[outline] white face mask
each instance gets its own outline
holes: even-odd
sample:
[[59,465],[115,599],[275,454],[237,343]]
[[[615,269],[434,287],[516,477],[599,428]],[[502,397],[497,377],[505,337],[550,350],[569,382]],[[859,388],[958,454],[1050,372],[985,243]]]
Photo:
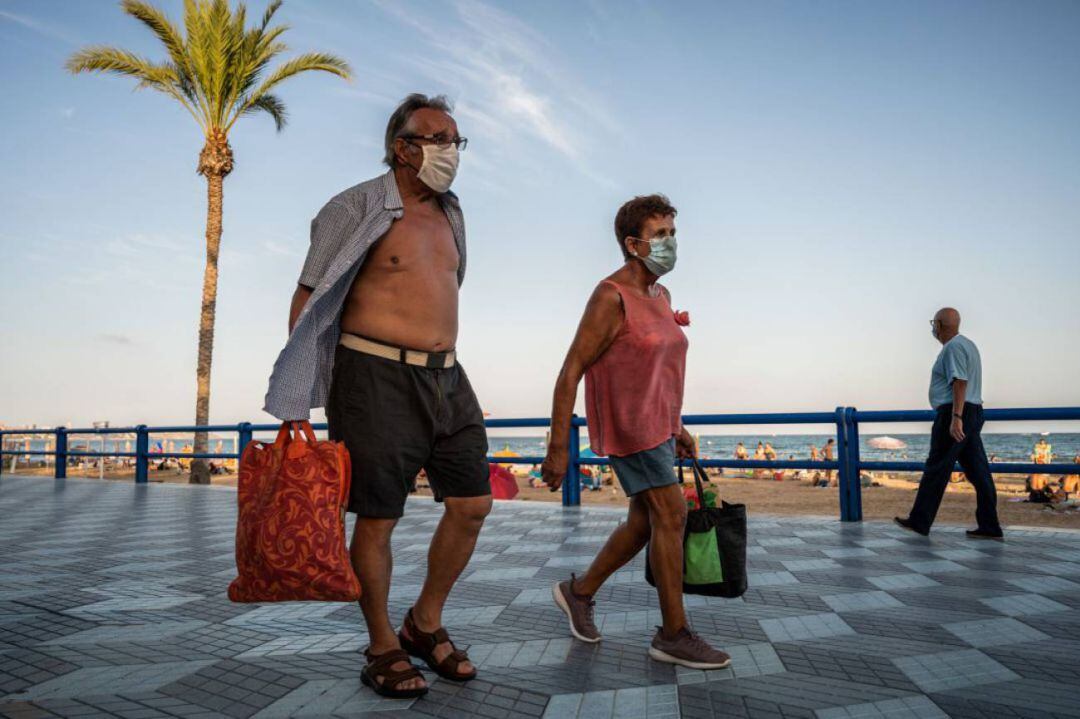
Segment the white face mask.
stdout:
[[442,147],[432,144],[422,145],[423,160],[417,176],[426,185],[437,193],[441,194],[447,192],[455,178],[459,162],[459,152],[457,146],[453,144]]

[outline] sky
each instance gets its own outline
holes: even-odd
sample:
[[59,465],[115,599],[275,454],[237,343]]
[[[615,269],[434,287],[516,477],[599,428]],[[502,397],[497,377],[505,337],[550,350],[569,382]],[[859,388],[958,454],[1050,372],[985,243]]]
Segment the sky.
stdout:
[[[663,282],[692,319],[684,412],[705,413],[924,408],[931,364],[938,350],[927,323],[939,306],[957,306],[982,353],[987,407],[1080,406],[1080,4],[1073,2],[563,2],[537,3],[287,0],[279,13],[291,51],[332,51],[352,63],[354,80],[305,74],[281,86],[290,124],[278,134],[268,116],[245,117],[230,136],[237,164],[227,180],[211,403],[212,422],[271,421],[261,409],[271,366],[285,340],[288,307],[309,241],[310,219],[337,192],[382,173],[382,137],[389,113],[411,91],[448,94],[467,146],[455,186],[466,215],[470,263],[461,295],[459,353],[485,410],[495,417],[546,416],[558,371],[591,289],[622,262],[611,225],[617,208],[632,196],[663,191],[678,209],[679,265]],[[62,63],[77,47],[104,42],[160,59],[165,53],[151,33],[109,1],[0,0],[0,249],[4,258],[0,300],[7,342],[0,359],[0,424],[190,423],[194,417],[196,340],[204,256],[205,180],[194,172],[202,137],[192,118],[172,100],[120,78],[66,74]],[[157,0],[177,20],[181,0]]]

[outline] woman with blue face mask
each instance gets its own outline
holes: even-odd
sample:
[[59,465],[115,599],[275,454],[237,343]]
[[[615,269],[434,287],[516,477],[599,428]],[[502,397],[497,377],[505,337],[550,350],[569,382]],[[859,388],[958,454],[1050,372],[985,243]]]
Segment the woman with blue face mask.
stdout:
[[663,620],[648,652],[654,660],[700,669],[717,669],[730,665],[729,655],[715,649],[690,629],[682,603],[683,541],[687,507],[674,470],[675,459],[695,456],[695,440],[681,424],[687,338],[682,328],[690,323],[686,312],[674,312],[669,291],[657,281],[676,267],[676,209],[660,194],[634,198],[622,206],[615,217],[615,231],[624,264],[599,283],[591,297],[555,386],[549,447],[542,469],[544,480],[553,491],[559,488],[567,471],[569,437],[578,384],[585,377],[589,436],[593,452],[610,458],[611,465],[630,502],[628,520],[614,531],[583,577],[572,576],[552,587],[554,601],[568,617],[571,634],[580,640],[594,644],[602,638],[593,620],[594,596],[604,581],[650,543],[650,554]]

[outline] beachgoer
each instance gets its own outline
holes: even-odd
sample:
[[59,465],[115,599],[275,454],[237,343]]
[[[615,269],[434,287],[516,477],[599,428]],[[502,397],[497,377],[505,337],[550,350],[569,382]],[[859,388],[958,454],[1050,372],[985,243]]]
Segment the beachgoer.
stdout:
[[967,480],[974,486],[977,500],[977,528],[966,533],[970,538],[1001,539],[1003,534],[997,515],[996,489],[980,434],[984,422],[981,389],[981,360],[976,344],[959,333],[960,313],[952,308],[942,308],[931,321],[932,334],[943,346],[932,368],[928,400],[937,413],[932,429],[929,454],[912,509],[907,518],[896,517],[895,521],[902,527],[923,535],[928,535],[940,506],[954,464],[959,461]]
[[[1047,442],[1045,438],[1041,438],[1034,447],[1030,458],[1033,463],[1038,464],[1050,464],[1053,458],[1052,451],[1052,446]],[[1051,478],[1048,474],[1034,474],[1029,477],[1029,484],[1031,488],[1037,491],[1041,491],[1049,485]]]
[[810,461],[817,462],[815,461],[820,461],[820,453],[818,447],[815,445],[810,445]]
[[[759,441],[753,457],[754,460],[759,461],[765,461],[766,459],[765,451],[763,443]],[[753,476],[756,480],[761,478],[765,475],[766,470],[758,468],[753,470]]]
[[[389,118],[384,145],[388,173],[343,191],[329,201],[312,222],[311,245],[293,298],[289,319],[290,336],[273,369],[265,409],[283,421],[308,418],[310,408],[325,405],[332,440],[343,440],[351,456],[353,473],[348,510],[357,514],[350,555],[363,590],[360,602],[370,640],[361,679],[379,694],[398,698],[425,694],[428,685],[405,651],[429,663],[441,678],[471,680],[477,671],[464,652],[456,648],[441,624],[446,598],[471,556],[492,502],[483,414],[454,350],[458,332],[458,296],[466,265],[464,221],[457,197],[449,190],[466,140],[461,137],[445,97],[408,96]],[[436,500],[445,503],[445,511],[431,542],[425,581],[399,632],[390,623],[387,604],[391,578],[391,536],[415,477],[425,468]]]
[[[1070,495],[1074,495],[1080,492],[1080,474],[1071,474],[1061,477],[1061,483],[1062,489]],[[1073,463],[1079,465],[1080,465],[1080,454],[1077,454],[1074,458]]]
[[695,440],[680,422],[688,341],[681,327],[690,323],[687,314],[673,311],[668,291],[656,280],[675,266],[675,209],[663,195],[651,195],[629,201],[616,213],[615,230],[624,264],[600,283],[593,292],[555,386],[551,424],[551,440],[543,467],[544,477],[553,491],[561,485],[568,467],[568,443],[578,384],[584,375],[587,417],[592,450],[607,456],[630,502],[627,521],[615,529],[584,575],[556,583],[552,589],[555,602],[567,616],[572,635],[585,642],[596,643],[602,638],[593,620],[594,596],[609,576],[636,556],[649,542],[651,567],[656,579],[662,622],[648,652],[655,660],[703,669],[728,667],[731,657],[713,648],[689,627],[682,603],[683,543],[687,507],[673,468],[676,459],[695,456]]
[[533,488],[540,488],[544,486],[541,469],[539,465],[533,465],[529,472],[529,485]]
[[1048,464],[1052,462],[1052,445],[1044,438],[1040,438],[1033,449],[1032,459],[1033,463]]
[[748,452],[746,448],[742,442],[738,442],[735,451],[734,458],[738,460],[744,460],[748,459]]
[[[835,439],[829,438],[821,450],[821,455],[823,460],[829,462],[834,461],[835,457]],[[824,486],[838,486],[838,480],[834,475],[833,470],[829,469],[825,471]]]

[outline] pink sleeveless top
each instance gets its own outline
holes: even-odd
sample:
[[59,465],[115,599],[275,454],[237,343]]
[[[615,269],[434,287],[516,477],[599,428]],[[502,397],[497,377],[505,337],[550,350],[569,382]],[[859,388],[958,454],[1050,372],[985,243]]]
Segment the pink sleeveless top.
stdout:
[[586,409],[591,449],[598,455],[624,456],[656,447],[680,431],[688,341],[664,293],[652,298],[641,297],[632,290],[610,280],[603,280],[618,291],[622,299],[624,322],[614,341],[585,374]]

